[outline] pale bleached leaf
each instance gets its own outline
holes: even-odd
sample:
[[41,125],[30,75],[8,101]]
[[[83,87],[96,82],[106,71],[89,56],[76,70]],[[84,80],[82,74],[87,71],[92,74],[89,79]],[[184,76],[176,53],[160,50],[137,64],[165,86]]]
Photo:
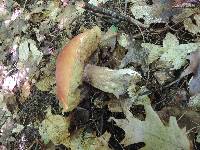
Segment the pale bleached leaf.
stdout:
[[152,108],[150,105],[146,105],[145,108],[146,113],[146,117],[144,121],[142,121],[132,116],[132,114],[127,110],[125,114],[127,118],[125,119],[114,119],[117,125],[125,131],[125,137],[120,144],[124,144],[125,146],[136,143],[141,142],[145,142],[145,146],[141,149],[144,150],[156,150],[160,149],[165,150],[179,150],[177,149],[189,150],[190,148],[190,143],[187,137],[186,132],[178,127],[176,120],[174,117],[170,117],[169,123],[170,124],[165,126],[162,122],[157,114]]
[[24,62],[26,62],[27,61],[29,56],[29,52],[28,41],[26,41],[26,40],[22,42],[19,47],[19,61]]
[[196,43],[180,44],[178,40],[174,34],[169,33],[168,32],[164,40],[163,41],[163,46],[151,44],[149,43],[142,43],[142,47],[143,47],[149,50],[148,62],[149,64],[153,62],[158,59],[162,62],[164,62],[165,65],[173,70],[176,69],[180,69],[185,63],[187,54],[198,49],[200,45],[200,43]]

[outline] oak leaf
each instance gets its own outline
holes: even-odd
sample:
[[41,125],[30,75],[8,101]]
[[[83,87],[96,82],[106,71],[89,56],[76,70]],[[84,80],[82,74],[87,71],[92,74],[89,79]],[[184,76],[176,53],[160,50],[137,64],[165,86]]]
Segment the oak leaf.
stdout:
[[185,129],[180,129],[177,124],[175,117],[170,117],[169,122],[169,124],[165,126],[162,122],[157,114],[152,108],[150,105],[146,105],[148,106],[145,106],[146,113],[146,117],[144,121],[142,121],[132,116],[132,115],[129,110],[126,113],[126,119],[113,119],[119,127],[123,129],[125,132],[125,138],[120,143],[125,145],[125,146],[136,143],[140,142],[144,142],[146,146],[141,149],[143,150],[156,150],[160,149],[165,150],[176,150],[180,149],[189,150],[190,148],[190,144],[186,134]]

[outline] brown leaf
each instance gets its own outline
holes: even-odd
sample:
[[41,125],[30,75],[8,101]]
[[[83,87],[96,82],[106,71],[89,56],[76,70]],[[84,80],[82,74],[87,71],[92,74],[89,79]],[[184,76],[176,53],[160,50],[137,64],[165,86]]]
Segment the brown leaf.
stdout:
[[22,90],[21,88],[22,92],[22,96],[25,98],[28,98],[31,92],[30,93],[31,87],[31,86],[28,80],[27,81],[26,80],[22,86]]

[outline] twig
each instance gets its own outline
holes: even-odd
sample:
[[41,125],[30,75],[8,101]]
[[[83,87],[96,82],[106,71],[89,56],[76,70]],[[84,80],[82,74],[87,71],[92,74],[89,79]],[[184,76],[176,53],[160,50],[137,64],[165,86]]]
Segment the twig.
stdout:
[[113,17],[114,18],[116,18],[122,21],[126,21],[130,23],[134,24],[143,28],[147,28],[148,26],[133,18],[129,16],[125,15],[123,15],[114,11],[101,7],[98,7],[88,3],[84,2],[76,2],[76,4],[74,5],[76,5],[87,10],[89,10],[95,13],[97,13]]

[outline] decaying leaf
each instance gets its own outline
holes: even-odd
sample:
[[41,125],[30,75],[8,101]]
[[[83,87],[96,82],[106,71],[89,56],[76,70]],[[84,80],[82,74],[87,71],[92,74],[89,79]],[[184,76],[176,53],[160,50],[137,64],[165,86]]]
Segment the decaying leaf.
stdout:
[[147,54],[146,50],[144,50],[141,46],[141,41],[134,40],[130,41],[131,40],[127,41],[130,44],[126,47],[128,50],[128,51],[124,58],[123,58],[119,67],[122,68],[129,64],[129,63],[133,62],[133,63],[145,65],[145,60],[147,56]]
[[[187,134],[190,136],[194,136],[196,135],[192,135],[195,131],[199,130],[199,126],[198,125],[200,122],[200,113],[196,111],[189,109],[191,108],[171,107],[165,107],[163,108],[157,112],[159,116],[161,119],[162,120],[166,122],[169,120],[170,116],[174,116],[174,117],[178,118],[178,124],[180,128],[182,128],[186,127],[187,131]],[[190,132],[192,128],[193,129],[195,129],[191,131],[193,132]]]
[[200,93],[197,93],[197,94],[191,97],[190,98],[188,105],[190,107],[192,107],[198,110],[200,109]]
[[130,0],[133,4],[131,8],[131,11],[136,18],[137,19],[144,19],[146,25],[150,25],[152,23],[159,23],[166,22],[169,18],[170,17],[180,12],[181,11],[177,8],[173,8],[173,4],[171,1],[153,0],[151,5],[147,4],[148,3],[144,0]]
[[27,63],[28,60],[30,64],[31,63],[36,63],[38,65],[41,60],[43,55],[42,52],[40,52],[36,46],[36,45],[35,41],[34,41],[30,39],[24,39],[24,41],[20,44],[19,49],[19,61],[21,61],[23,63]]
[[43,54],[44,53],[40,52],[36,46],[36,43],[32,40],[29,39],[28,42],[29,42],[30,50],[31,54],[30,52],[31,61],[35,62],[37,65],[38,65],[42,58]]
[[143,93],[148,93],[148,90],[145,86],[137,87],[133,84],[130,86],[129,85],[128,91],[129,97],[130,95],[131,101],[134,103],[132,104],[141,105],[149,105],[151,103],[149,98],[148,95],[149,94],[145,94]]
[[28,98],[29,94],[30,96],[31,91],[29,90],[31,90],[31,86],[28,80],[26,81],[25,81],[21,88],[22,96],[22,97],[27,98]]
[[109,111],[114,112],[125,112],[130,109],[133,103],[132,99],[130,98],[126,98],[128,99],[113,99],[109,100],[108,105],[108,107]]
[[200,32],[200,15],[199,14],[195,14],[194,16],[195,24],[193,22],[191,18],[188,18],[184,20],[184,25],[185,29],[194,34],[196,34]]
[[115,26],[111,26],[105,34],[102,34],[102,35],[99,45],[101,49],[106,49],[104,48],[110,47],[112,52],[114,48],[115,48],[117,35],[117,28]]
[[109,111],[114,112],[123,112],[123,110],[119,99],[112,99],[108,101],[108,107]]
[[141,80],[141,76],[138,72],[131,70],[133,69],[125,69],[113,70],[106,67],[102,67],[88,64],[85,68],[84,73],[84,80],[89,83],[93,86],[105,92],[112,93],[117,97],[118,97],[126,92],[128,88],[131,83],[136,83]]
[[59,7],[59,2],[57,1],[51,1],[47,7],[46,9],[48,10],[48,15],[50,19],[51,20],[55,21],[57,18],[58,14],[62,13],[61,12],[61,9]]
[[42,122],[39,128],[39,132],[43,140],[46,144],[50,141],[51,141],[55,144],[60,144],[64,143],[64,142],[69,136],[70,135],[68,131],[69,126],[70,122],[69,118],[65,118],[59,115],[54,115],[51,113],[51,109],[49,108],[47,111],[46,119],[42,121]]
[[1,1],[0,4],[0,20],[2,20],[2,18],[6,17],[9,13],[7,9],[6,10],[7,5],[6,7],[6,2],[5,1]]
[[68,116],[67,118],[59,115],[55,115],[51,114],[51,110],[50,107],[47,111],[46,119],[42,121],[41,125],[39,128],[39,132],[45,144],[49,143],[51,141],[55,144],[62,144],[69,148],[73,150],[96,150],[100,150],[104,149],[107,150],[111,149],[108,146],[107,142],[108,142],[111,135],[110,134],[106,132],[105,134],[100,137],[96,137],[96,135],[92,133],[87,133],[82,130],[77,130],[76,133],[75,133],[71,135],[70,134],[68,131],[69,126],[70,124],[70,120]]
[[12,131],[12,133],[20,133],[24,128],[24,126],[20,124],[16,124],[16,126]]
[[20,44],[19,49],[19,61],[24,62],[26,62],[27,61],[29,56],[29,52],[28,41],[24,41],[24,42]]
[[[7,109],[6,102],[4,96],[2,92],[0,92],[0,141],[3,147],[3,145],[8,145],[9,142],[13,142],[14,141],[14,137],[12,137],[12,133],[13,129],[15,126],[13,118],[11,112]],[[1,150],[1,146],[0,148]]]
[[154,76],[158,82],[159,84],[163,85],[167,82],[172,81],[172,79],[173,79],[171,74],[169,73],[171,72],[163,71],[156,71],[154,74]]
[[127,34],[123,33],[119,36],[119,37],[118,41],[121,46],[125,48],[126,48],[130,45],[129,40],[129,36]]
[[59,23],[58,25],[60,29],[64,29],[69,30],[70,26],[71,23],[79,16],[83,13],[83,10],[77,8],[73,5],[68,5],[63,11],[63,12],[58,15],[57,18]]
[[63,144],[73,150],[111,150],[108,145],[108,142],[110,138],[110,133],[106,132],[101,136],[99,137],[95,137],[97,136],[93,133],[88,133],[81,130],[74,135],[73,135],[67,140]]
[[190,143],[188,139],[186,134],[185,129],[180,129],[177,124],[175,117],[170,117],[169,124],[168,126],[165,126],[161,121],[157,114],[153,111],[152,106],[148,105],[144,107],[146,111],[146,116],[145,121],[142,121],[138,119],[133,117],[131,113],[128,110],[126,113],[126,119],[114,119],[117,125],[125,131],[125,137],[121,143],[125,145],[125,146],[136,143],[140,142],[144,142],[146,146],[141,149],[145,150],[156,149],[169,150],[175,150],[179,149],[190,150]]
[[14,88],[17,87],[19,88],[21,85],[21,83],[25,82],[27,78],[29,69],[24,67],[25,66],[22,66],[18,65],[17,67],[18,71],[11,75],[6,71],[6,67],[5,66],[1,66],[1,72],[2,70],[1,79],[1,84],[0,82],[3,91],[7,92],[11,92],[12,93]]
[[52,85],[55,84],[55,77],[49,76],[46,77],[37,82],[36,85],[37,88],[42,91],[49,91]]
[[179,14],[173,17],[172,19],[174,23],[177,23],[188,19],[190,16],[199,12],[199,9],[197,8],[186,8],[181,10],[183,11]]
[[162,62],[164,62],[166,66],[172,69],[172,70],[176,69],[180,69],[185,63],[187,54],[198,49],[200,45],[200,43],[193,43],[183,44],[179,44],[179,42],[175,35],[172,34],[168,32],[164,40],[163,39],[163,44],[162,48],[161,46],[148,43],[142,43],[142,47],[148,49],[149,51],[148,62],[149,64],[153,62],[158,59]]

